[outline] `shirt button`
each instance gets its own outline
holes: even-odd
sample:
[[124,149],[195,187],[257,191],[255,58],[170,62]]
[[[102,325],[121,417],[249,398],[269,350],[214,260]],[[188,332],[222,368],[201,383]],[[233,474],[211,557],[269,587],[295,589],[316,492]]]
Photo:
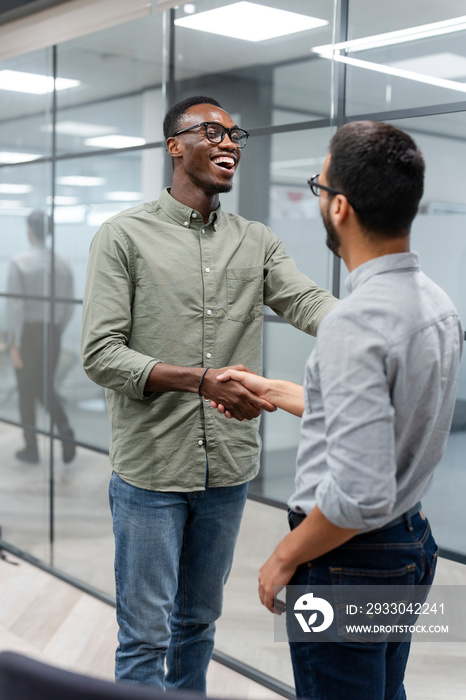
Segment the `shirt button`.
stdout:
[[207,354],[206,352],[206,358],[209,359],[213,356],[212,355],[209,351]]
[[211,316],[212,315],[212,311],[210,310],[211,309],[207,310],[207,315]]
[[198,445],[201,446],[204,444],[204,441],[201,439],[198,440]]
[[206,267],[205,270],[206,273],[209,273],[210,272],[210,268],[208,267]]
[[205,228],[202,228],[201,231],[203,234],[206,232]]
[[184,224],[185,227],[189,226],[189,222],[187,221],[185,221]]
[[193,219],[197,218],[197,216],[196,212],[193,212],[192,214],[192,218],[195,218]]

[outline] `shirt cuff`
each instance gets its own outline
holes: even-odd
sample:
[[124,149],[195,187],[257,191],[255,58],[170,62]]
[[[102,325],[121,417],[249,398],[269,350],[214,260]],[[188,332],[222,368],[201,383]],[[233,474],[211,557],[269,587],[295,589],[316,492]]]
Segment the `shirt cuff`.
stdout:
[[142,368],[133,369],[129,378],[126,382],[122,392],[133,399],[146,399],[153,395],[153,392],[149,394],[144,392],[148,378],[154,366],[160,362],[160,360],[150,359]]

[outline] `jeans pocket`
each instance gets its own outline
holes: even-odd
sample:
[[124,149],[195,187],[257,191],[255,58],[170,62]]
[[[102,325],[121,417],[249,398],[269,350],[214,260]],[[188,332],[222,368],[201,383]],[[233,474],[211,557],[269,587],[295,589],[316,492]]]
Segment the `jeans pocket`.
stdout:
[[330,574],[338,636],[342,640],[369,643],[381,642],[394,637],[399,641],[404,629],[412,620],[412,613],[416,590],[415,580],[416,570],[415,563],[396,569],[367,569],[336,567],[330,567]]

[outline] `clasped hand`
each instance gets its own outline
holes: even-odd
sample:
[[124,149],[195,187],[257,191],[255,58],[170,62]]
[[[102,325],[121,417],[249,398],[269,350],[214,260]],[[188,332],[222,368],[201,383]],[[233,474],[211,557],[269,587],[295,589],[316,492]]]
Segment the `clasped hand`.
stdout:
[[216,408],[228,418],[235,418],[240,421],[247,420],[258,417],[263,410],[270,412],[276,411],[276,406],[268,401],[265,396],[261,396],[261,385],[266,381],[243,365],[234,365],[236,366],[217,369],[210,368],[204,378],[202,385],[202,396],[211,401],[211,405]]

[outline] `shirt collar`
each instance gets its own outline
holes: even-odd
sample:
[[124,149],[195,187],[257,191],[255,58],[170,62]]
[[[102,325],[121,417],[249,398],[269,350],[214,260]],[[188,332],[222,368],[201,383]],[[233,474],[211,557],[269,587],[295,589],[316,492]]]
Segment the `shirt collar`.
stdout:
[[[193,225],[197,224],[196,228],[204,223],[202,216],[198,211],[184,205],[175,199],[170,194],[170,188],[166,188],[162,192],[157,203],[169,217],[183,227],[188,228]],[[208,224],[213,225],[220,220],[221,212],[221,205],[219,204],[218,208],[210,214]]]
[[350,293],[376,275],[394,271],[420,270],[418,253],[411,251],[405,253],[393,254],[381,256],[368,261],[355,268],[348,276],[345,281],[346,290]]

